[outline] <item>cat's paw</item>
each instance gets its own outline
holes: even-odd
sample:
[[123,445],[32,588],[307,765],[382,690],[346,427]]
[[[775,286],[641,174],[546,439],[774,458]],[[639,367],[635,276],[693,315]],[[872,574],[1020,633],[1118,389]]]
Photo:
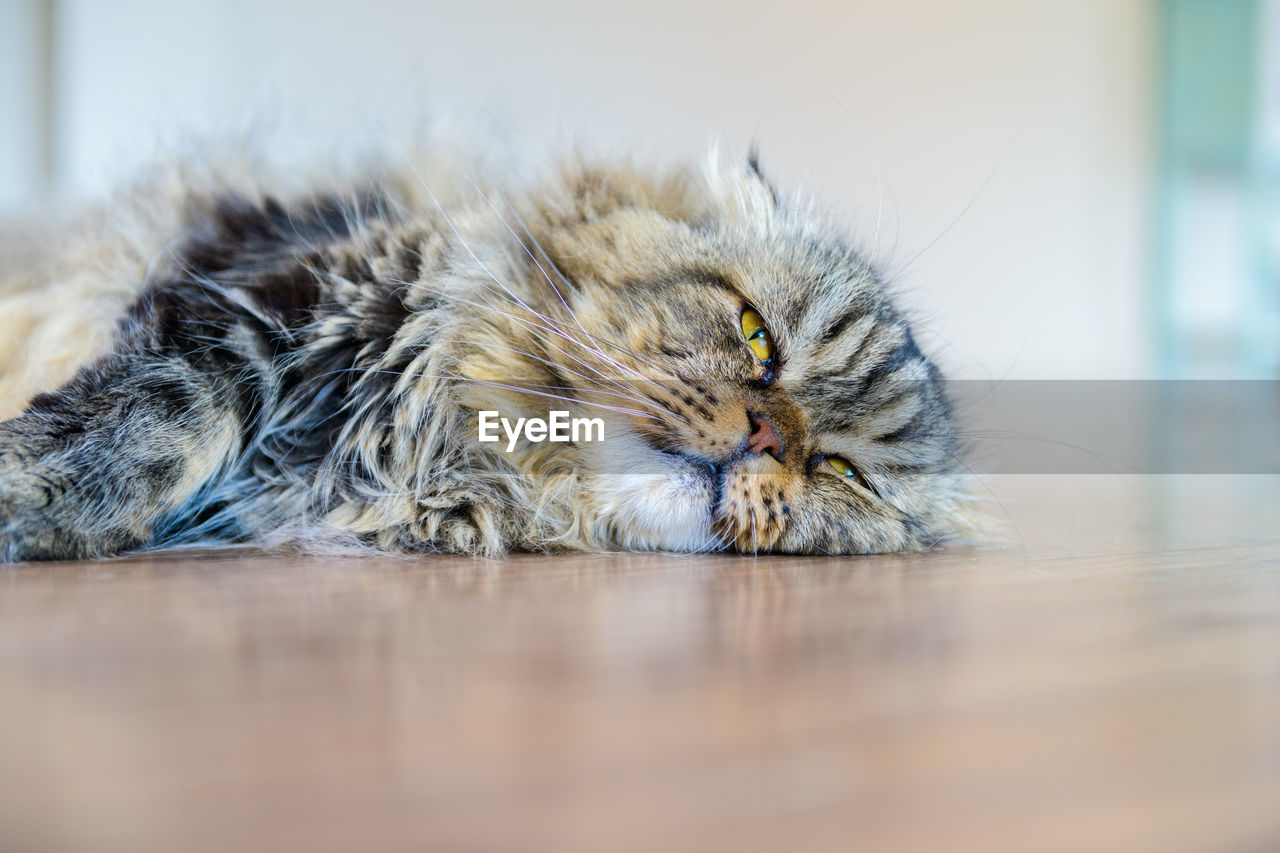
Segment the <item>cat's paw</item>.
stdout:
[[48,518],[48,513],[57,497],[56,481],[35,471],[22,447],[14,442],[4,440],[3,430],[0,430],[0,562],[14,562],[75,556],[77,548]]
[[387,551],[445,553],[469,556],[494,557],[506,552],[510,546],[510,535],[505,531],[502,510],[494,504],[469,498],[452,503],[447,496],[431,496],[428,506],[420,506],[418,515],[411,523],[385,529],[376,534],[375,539],[380,547]]
[[446,519],[440,526],[434,544],[442,552],[463,555],[483,555],[487,551],[484,537],[478,526],[468,517]]
[[20,562],[42,560],[75,559],[112,554],[129,546],[117,536],[84,531],[73,506],[75,496],[69,496],[66,476],[47,463],[49,449],[41,438],[24,431],[13,422],[0,424],[0,562]]
[[0,536],[11,536],[21,530],[25,522],[38,518],[41,512],[47,510],[56,499],[58,488],[55,480],[38,472],[40,458],[43,448],[23,434],[14,423],[0,424]]
[[492,557],[499,556],[509,549],[509,536],[504,534],[504,509],[488,501],[478,501],[473,499],[461,504],[439,518],[431,541],[434,549],[448,553],[471,556]]
[[0,532],[0,563],[25,562],[78,559],[86,555],[86,543],[64,535],[55,528],[28,525],[16,529]]
[[112,556],[139,544],[136,538],[116,533],[91,532],[79,531],[72,526],[60,523],[53,515],[32,511],[34,503],[28,494],[20,494],[17,501],[12,499],[13,491],[0,486],[0,563],[81,559]]

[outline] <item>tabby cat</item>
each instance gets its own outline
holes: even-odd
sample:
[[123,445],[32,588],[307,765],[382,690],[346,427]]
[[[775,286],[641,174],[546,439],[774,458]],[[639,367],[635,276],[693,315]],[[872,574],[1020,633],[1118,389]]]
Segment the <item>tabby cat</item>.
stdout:
[[[0,410],[13,419],[0,423],[0,561],[86,558],[185,544],[245,543],[495,555],[509,550],[666,550],[847,554],[921,549],[972,530],[970,505],[958,475],[956,430],[935,366],[921,353],[873,267],[807,205],[781,197],[762,176],[755,160],[664,170],[573,156],[528,184],[479,180],[460,170],[426,170],[391,156],[389,166],[284,194],[244,175],[173,174],[46,236],[5,237],[0,275]],[[553,410],[596,424],[577,440],[539,441],[533,431],[483,442],[481,417],[546,419]]]

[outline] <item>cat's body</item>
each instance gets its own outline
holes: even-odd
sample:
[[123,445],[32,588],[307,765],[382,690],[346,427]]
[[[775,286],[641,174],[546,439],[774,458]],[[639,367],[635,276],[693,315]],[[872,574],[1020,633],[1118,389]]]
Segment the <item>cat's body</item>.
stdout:
[[[785,204],[749,164],[663,173],[575,160],[517,192],[456,173],[426,180],[419,169],[395,166],[328,189],[276,197],[246,181],[212,180],[163,184],[43,241],[8,244],[0,297],[0,413],[16,417],[0,425],[0,560],[98,556],[185,542],[349,542],[395,551],[435,550],[490,554],[512,549],[720,549],[836,554],[917,549],[969,530],[967,500],[957,481],[955,432],[936,371],[918,350],[872,269],[806,209]],[[480,442],[478,413],[542,419],[553,409],[602,421],[603,441]]]

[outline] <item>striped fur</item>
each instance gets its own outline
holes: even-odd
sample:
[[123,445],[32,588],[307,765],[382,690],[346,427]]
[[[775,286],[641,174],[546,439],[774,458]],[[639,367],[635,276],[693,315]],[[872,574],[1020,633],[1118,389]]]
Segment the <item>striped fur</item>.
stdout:
[[[972,515],[956,475],[958,446],[937,370],[919,350],[872,268],[803,204],[783,202],[751,165],[661,172],[575,159],[523,188],[405,166],[375,169],[324,190],[276,195],[250,180],[171,177],[84,221],[4,247],[0,301],[0,405],[16,416],[0,425],[0,559],[93,558],[141,548],[238,542],[493,554],[513,549],[648,549],[858,553],[918,549],[972,530]],[[496,409],[509,417],[545,417],[551,408],[605,420],[604,442],[487,444],[477,441],[477,412]],[[776,368],[767,374],[745,344],[738,319],[746,305],[760,312],[777,342]],[[753,419],[767,418],[778,438],[769,452],[752,452]],[[839,477],[822,462],[834,453],[856,464],[857,480]]]

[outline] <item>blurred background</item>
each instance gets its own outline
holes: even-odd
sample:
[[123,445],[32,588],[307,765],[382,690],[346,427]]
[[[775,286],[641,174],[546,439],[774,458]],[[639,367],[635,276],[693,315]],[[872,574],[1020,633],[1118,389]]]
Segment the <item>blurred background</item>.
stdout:
[[0,212],[13,216],[44,202],[94,196],[134,173],[167,146],[274,122],[320,155],[353,134],[443,107],[475,111],[519,146],[530,140],[575,140],[648,158],[700,158],[713,137],[739,155],[758,140],[765,169],[784,188],[802,186],[848,223],[863,247],[888,270],[951,375],[968,378],[1275,378],[1280,372],[1280,2],[1276,0],[840,0],[800,0],[790,3],[660,0],[628,6],[555,0],[491,2],[264,0],[1,0],[0,26]]

